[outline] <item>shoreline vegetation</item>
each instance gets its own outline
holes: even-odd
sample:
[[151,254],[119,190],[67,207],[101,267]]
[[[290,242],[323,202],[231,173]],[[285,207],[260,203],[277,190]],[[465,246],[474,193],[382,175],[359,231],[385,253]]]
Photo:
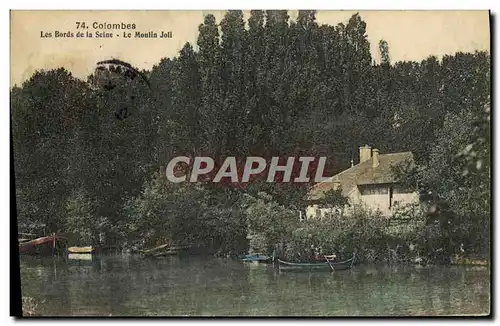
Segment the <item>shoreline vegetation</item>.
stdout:
[[38,314],[38,308],[39,302],[38,304],[37,300],[32,297],[22,296],[22,308],[23,316],[37,316]]
[[[10,92],[18,226],[22,232],[64,233],[69,236],[70,245],[115,246],[123,250],[138,251],[166,243],[203,248],[209,254],[220,256],[237,256],[251,249],[268,255],[278,249],[282,257],[292,261],[305,259],[313,246],[324,253],[350,256],[354,251],[362,262],[413,262],[449,264],[458,257],[477,256],[489,262],[491,203],[490,182],[490,54],[486,52],[458,53],[440,58],[433,56],[419,62],[391,62],[389,44],[381,39],[379,44],[381,63],[374,63],[366,35],[366,24],[358,14],[335,26],[317,24],[314,11],[300,11],[296,21],[289,21],[286,11],[252,11],[246,27],[242,11],[228,11],[220,23],[210,14],[200,23],[196,49],[187,42],[176,58],[164,58],[149,71],[142,71],[152,89],[138,78],[128,78],[116,67],[98,69],[85,80],[76,79],[64,68],[37,72],[20,86],[14,86]],[[325,175],[333,175],[350,166],[360,144],[374,144],[383,152],[412,151],[418,164],[414,170],[400,169],[401,182],[418,186],[421,196],[420,207],[405,207],[392,219],[358,209],[352,217],[299,221],[299,213],[307,206],[307,192],[312,184],[295,185],[257,180],[249,184],[169,183],[158,173],[172,158],[180,155],[217,157],[326,156]],[[114,113],[124,109],[128,115],[116,120]]]

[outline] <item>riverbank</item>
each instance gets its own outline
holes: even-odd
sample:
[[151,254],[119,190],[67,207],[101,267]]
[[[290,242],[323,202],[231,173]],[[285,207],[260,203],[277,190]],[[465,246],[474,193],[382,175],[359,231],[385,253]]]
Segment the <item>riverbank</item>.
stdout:
[[283,206],[276,205],[263,199],[256,199],[247,211],[251,233],[249,247],[254,251],[270,255],[274,252],[278,256],[290,261],[306,261],[308,257],[335,254],[341,259],[348,259],[355,253],[360,263],[413,264],[427,265],[484,264],[489,260],[487,247],[480,248],[480,252],[473,245],[464,244],[469,238],[467,233],[462,230],[455,230],[454,226],[445,228],[429,219],[419,207],[408,208],[396,219],[387,217],[357,209],[352,216],[337,217],[333,216],[320,219],[311,219],[303,221],[294,220],[289,210]]

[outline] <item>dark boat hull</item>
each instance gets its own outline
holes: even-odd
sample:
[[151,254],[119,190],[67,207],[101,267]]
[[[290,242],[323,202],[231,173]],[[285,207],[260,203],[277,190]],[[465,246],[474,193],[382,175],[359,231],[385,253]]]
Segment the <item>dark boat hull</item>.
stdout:
[[294,263],[288,262],[278,259],[278,266],[279,270],[288,271],[335,271],[351,269],[353,267],[355,260],[354,255],[351,259],[344,261],[335,263],[326,259],[326,261],[322,263]]
[[331,260],[329,260],[326,256],[325,258],[331,269],[333,271],[343,270],[350,269],[352,268],[354,264],[356,259],[356,255],[353,255],[353,257],[345,261],[339,262],[335,262]]
[[288,271],[326,271],[331,270],[330,266],[327,262],[319,263],[293,263],[285,261],[279,259],[277,260],[278,264],[278,268],[279,270]]

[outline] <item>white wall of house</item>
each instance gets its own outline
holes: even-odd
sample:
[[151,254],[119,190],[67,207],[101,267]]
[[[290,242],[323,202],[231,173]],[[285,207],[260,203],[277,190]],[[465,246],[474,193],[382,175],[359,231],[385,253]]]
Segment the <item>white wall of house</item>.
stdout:
[[387,194],[376,194],[372,195],[362,195],[362,202],[367,210],[372,211],[374,212],[379,211],[384,215],[390,215],[389,200],[389,195]]
[[391,216],[396,211],[398,207],[419,202],[419,197],[418,192],[408,192],[396,185],[382,184],[378,185],[361,186],[358,192],[359,193],[358,202],[364,206],[367,210],[375,212],[379,211],[386,216]]
[[[390,197],[391,190],[389,185],[370,185],[369,190],[363,188],[361,191],[357,188],[349,193],[348,198],[351,205],[351,208],[344,208],[342,211],[343,214],[348,215],[352,212],[352,208],[357,206],[361,206],[366,210],[374,212],[379,211],[386,216],[391,216],[398,207],[408,204],[418,203],[419,199],[418,192],[404,192],[397,188],[393,188],[392,193],[392,201]],[[322,208],[317,205],[311,205],[306,208],[306,218],[320,218],[330,214],[338,214],[341,212],[326,208]]]

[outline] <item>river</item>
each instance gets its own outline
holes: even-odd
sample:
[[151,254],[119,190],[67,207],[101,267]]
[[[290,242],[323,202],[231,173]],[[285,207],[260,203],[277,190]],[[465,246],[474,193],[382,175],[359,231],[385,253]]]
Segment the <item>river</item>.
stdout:
[[246,264],[235,260],[199,257],[148,259],[130,255],[94,257],[92,261],[71,260],[61,257],[21,257],[21,287],[23,296],[32,297],[38,304],[35,314],[45,316],[287,316],[386,316],[403,315],[420,316],[488,314],[490,310],[490,282],[489,269],[485,267],[443,266],[420,267],[408,266],[384,266],[358,265],[352,270],[332,272],[279,272],[270,265]]

